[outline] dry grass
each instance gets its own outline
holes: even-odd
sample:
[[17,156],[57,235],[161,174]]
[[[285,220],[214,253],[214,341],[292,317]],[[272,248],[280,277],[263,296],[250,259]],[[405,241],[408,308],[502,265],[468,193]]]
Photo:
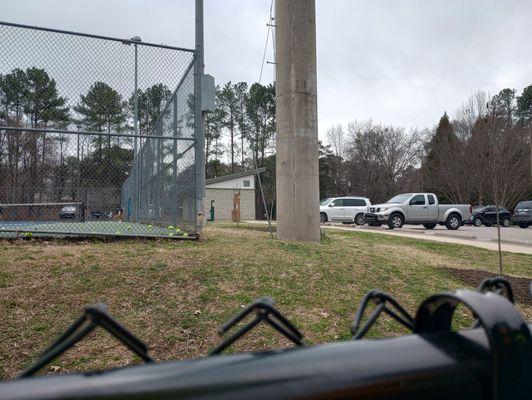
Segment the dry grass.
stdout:
[[[321,244],[297,244],[274,241],[262,230],[244,226],[239,229],[219,224],[207,229],[205,242],[151,242],[147,241],[87,242],[0,242],[0,377],[11,377],[26,366],[80,314],[84,305],[99,302],[105,302],[114,316],[149,345],[152,354],[157,360],[179,359],[205,355],[218,342],[217,329],[226,319],[255,298],[266,295],[274,297],[277,305],[303,332],[308,343],[348,339],[351,320],[362,295],[369,289],[378,288],[391,293],[412,312],[425,297],[435,292],[466,286],[457,277],[441,267],[497,271],[496,253],[482,249],[357,232],[329,232]],[[99,330],[54,363],[53,370],[65,371],[107,368],[139,362],[103,331]],[[252,350],[289,345],[265,327],[236,344],[235,350]],[[507,273],[531,279],[532,256],[506,254]],[[376,335],[392,335],[404,332],[391,321],[384,319],[371,332]],[[532,316],[532,303],[519,303],[519,308],[529,320]]]

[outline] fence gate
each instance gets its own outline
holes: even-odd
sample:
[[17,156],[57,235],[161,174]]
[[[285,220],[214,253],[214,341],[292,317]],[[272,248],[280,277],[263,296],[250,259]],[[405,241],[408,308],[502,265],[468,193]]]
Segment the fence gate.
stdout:
[[194,74],[195,50],[142,42],[140,38],[121,39],[0,22],[0,237],[29,236],[76,236],[195,237],[198,229],[196,206],[195,117]]

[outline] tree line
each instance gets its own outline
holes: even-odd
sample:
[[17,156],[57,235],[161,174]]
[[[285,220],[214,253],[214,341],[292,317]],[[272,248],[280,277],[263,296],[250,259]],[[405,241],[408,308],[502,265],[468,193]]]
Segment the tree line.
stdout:
[[403,128],[378,124],[369,121],[349,123],[347,127],[335,126],[327,131],[327,144],[320,148],[320,195],[324,197],[350,194],[365,195],[375,202],[383,202],[397,192],[424,191],[435,192],[442,201],[472,204],[497,204],[512,209],[519,201],[532,196],[531,176],[532,164],[532,85],[524,88],[519,96],[514,89],[504,89],[492,97],[483,92],[476,92],[460,107],[453,119],[445,112],[434,129],[407,131]]
[[[369,197],[373,202],[383,202],[398,192],[421,191],[435,192],[444,202],[476,204],[496,203],[512,209],[518,201],[531,196],[532,142],[532,85],[524,88],[519,95],[515,89],[504,89],[492,97],[483,92],[475,93],[461,105],[452,118],[445,112],[434,128],[408,130],[402,127],[382,124],[371,121],[353,121],[345,126],[337,125],[328,129],[325,140],[319,146],[320,198],[347,195],[361,195]],[[206,132],[207,178],[243,170],[266,166],[268,171],[263,177],[269,213],[275,210],[275,86],[229,82],[216,88],[216,111],[206,116]],[[257,191],[257,217],[262,218],[266,214]]]
[[[452,118],[445,112],[434,129],[414,130],[369,121],[354,121],[344,126],[333,126],[327,131],[325,144],[320,142],[320,196],[365,195],[375,202],[384,201],[397,192],[414,191],[433,191],[444,201],[476,204],[497,203],[512,208],[519,200],[531,195],[532,89],[532,84],[518,93],[513,89],[504,89],[492,97],[482,92],[475,93],[460,107]],[[89,136],[3,130],[0,134],[0,158],[1,186],[15,188],[33,188],[25,197],[34,197],[40,188],[50,186],[58,188],[73,187],[112,186],[119,187],[128,176],[133,158],[131,139],[123,136]],[[126,98],[105,82],[96,82],[77,99],[68,99],[60,95],[55,79],[41,68],[14,69],[0,78],[0,125],[41,129],[58,128],[106,133],[133,132],[135,102],[134,92]],[[205,115],[205,146],[207,178],[267,166],[263,179],[269,214],[275,207],[275,85],[268,85],[228,82],[216,87],[214,112]],[[142,135],[149,134],[171,95],[170,89],[161,83],[137,92],[138,132]],[[257,198],[258,218],[265,215],[259,192]]]
[[223,85],[216,87],[215,98],[215,111],[206,115],[205,122],[206,148],[206,164],[207,177],[211,177],[264,166],[267,158],[275,151],[275,88],[273,84],[263,85],[256,83],[249,85],[245,82],[232,83],[228,82]]
[[[12,130],[0,130],[0,171],[3,201],[57,201],[66,196],[76,198],[75,194],[63,192],[80,187],[120,187],[129,174],[133,158],[131,139],[123,136],[78,135]],[[135,103],[135,92],[126,99],[114,88],[104,82],[98,81],[92,84],[85,94],[81,94],[78,99],[68,99],[60,94],[55,79],[43,69],[34,67],[25,69],[15,69],[6,75],[0,75],[0,125],[11,127],[42,129],[64,129],[112,134],[132,132]],[[137,97],[138,133],[144,135],[149,133],[171,95],[169,88],[162,84],[156,84],[144,90],[138,88]]]

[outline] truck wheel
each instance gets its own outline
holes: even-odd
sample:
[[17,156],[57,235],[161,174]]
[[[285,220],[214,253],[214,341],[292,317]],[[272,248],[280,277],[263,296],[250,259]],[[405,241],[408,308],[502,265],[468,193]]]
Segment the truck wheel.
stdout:
[[426,223],[428,224],[423,224],[423,226],[427,229],[431,229],[435,228],[437,224],[435,223]]
[[528,228],[529,224],[527,223],[519,223],[518,225],[519,227],[524,229]]
[[451,214],[447,219],[446,223],[445,224],[447,229],[452,230],[456,230],[460,227],[461,223],[461,219],[459,215],[455,214]]
[[388,222],[388,227],[391,229],[397,228],[401,228],[403,226],[404,222],[404,217],[399,213],[394,213],[389,217]]
[[356,215],[355,220],[356,225],[357,225],[361,226],[365,224],[364,215],[363,213],[360,213]]
[[322,213],[324,212],[320,213],[320,223],[324,223],[328,221],[326,213]]
[[511,221],[507,218],[503,218],[502,222],[501,223],[502,226],[505,227],[509,227],[511,225]]

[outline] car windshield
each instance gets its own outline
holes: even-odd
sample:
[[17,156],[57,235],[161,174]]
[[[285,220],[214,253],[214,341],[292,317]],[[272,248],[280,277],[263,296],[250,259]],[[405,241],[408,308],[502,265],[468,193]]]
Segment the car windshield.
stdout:
[[401,204],[407,201],[412,195],[411,193],[406,193],[408,194],[401,194],[394,197],[390,199],[385,203],[388,203]]
[[331,198],[327,198],[323,200],[320,203],[320,205],[325,206],[329,204],[333,199]]
[[521,209],[528,209],[532,208],[532,201],[525,201],[520,203],[516,206],[516,210]]
[[68,207],[64,207],[62,211],[65,212],[75,212],[76,208],[73,206],[66,206]]

